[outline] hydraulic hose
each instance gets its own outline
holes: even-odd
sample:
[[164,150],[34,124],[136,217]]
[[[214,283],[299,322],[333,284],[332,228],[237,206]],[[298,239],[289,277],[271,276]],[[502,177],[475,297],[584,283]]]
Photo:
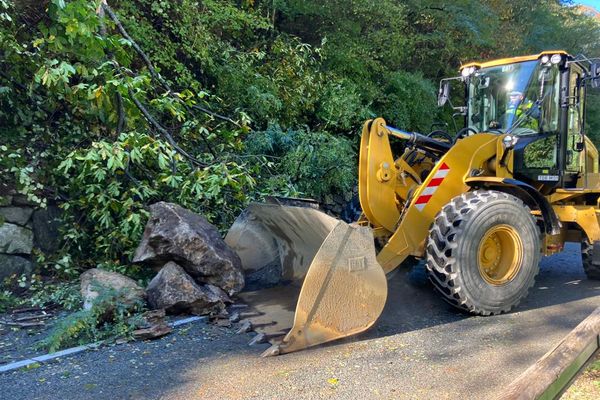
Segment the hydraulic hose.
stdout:
[[407,141],[411,144],[417,147],[425,149],[437,154],[443,154],[447,152],[452,146],[452,144],[447,142],[441,141],[416,132],[408,132],[404,131],[388,126],[386,127],[392,135],[403,140]]

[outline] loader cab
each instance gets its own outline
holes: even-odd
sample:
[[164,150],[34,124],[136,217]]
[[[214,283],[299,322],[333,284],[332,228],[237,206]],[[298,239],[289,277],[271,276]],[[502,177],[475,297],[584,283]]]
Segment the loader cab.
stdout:
[[471,132],[486,132],[509,136],[509,149],[512,153],[512,173],[514,177],[540,188],[541,192],[548,192],[556,187],[573,190],[589,187],[592,182],[588,182],[589,173],[598,173],[598,146],[584,136],[585,78],[590,75],[585,63],[577,62],[564,51],[543,52],[535,56],[519,57],[478,64],[474,63],[463,66],[461,71],[466,87],[465,127]]

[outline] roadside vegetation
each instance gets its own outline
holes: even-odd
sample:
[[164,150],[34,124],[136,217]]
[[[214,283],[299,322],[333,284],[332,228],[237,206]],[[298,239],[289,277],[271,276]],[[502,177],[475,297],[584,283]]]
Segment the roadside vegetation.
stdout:
[[592,400],[600,398],[600,353],[597,353],[590,364],[580,374],[560,398],[562,400]]
[[[224,232],[246,203],[271,195],[311,197],[323,201],[352,191],[355,185],[356,153],[362,121],[380,115],[397,127],[427,133],[436,127],[456,131],[449,111],[435,108],[438,79],[454,75],[462,62],[557,49],[600,56],[600,24],[563,1],[462,0],[442,3],[437,1],[259,0],[113,0],[0,0],[0,186],[17,191],[41,207],[56,203],[62,210],[62,246],[55,254],[38,253],[34,275],[11,278],[0,291],[0,313],[15,307],[56,305],[73,311],[81,307],[76,278],[86,269],[98,267],[122,273],[142,281],[148,277],[143,269],[130,263],[148,217],[147,206],[159,200],[174,202],[201,213]],[[590,132],[600,132],[600,113],[587,115]],[[89,332],[95,330],[92,311],[78,319]]]

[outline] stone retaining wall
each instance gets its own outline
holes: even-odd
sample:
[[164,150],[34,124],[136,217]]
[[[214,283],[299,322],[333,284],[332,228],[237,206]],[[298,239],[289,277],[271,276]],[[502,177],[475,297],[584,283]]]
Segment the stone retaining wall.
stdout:
[[45,253],[50,254],[58,250],[60,242],[58,218],[61,210],[53,204],[43,209],[28,201],[25,196],[16,194],[0,196],[0,288],[5,279],[13,275],[31,274],[33,267],[32,252],[35,247]]

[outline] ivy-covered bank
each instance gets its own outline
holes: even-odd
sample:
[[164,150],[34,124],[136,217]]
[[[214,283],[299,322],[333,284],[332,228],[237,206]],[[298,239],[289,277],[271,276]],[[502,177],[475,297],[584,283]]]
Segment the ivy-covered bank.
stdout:
[[[313,197],[322,200],[347,195],[355,185],[356,149],[363,120],[379,115],[406,129],[427,132],[438,121],[452,125],[448,114],[435,108],[437,79],[455,74],[460,62],[563,48],[574,53],[600,54],[599,23],[563,1],[462,0],[442,3],[437,1],[281,0],[177,0],[0,0],[0,191],[25,196],[36,208],[60,207],[61,244],[52,254],[36,253],[33,282],[67,282],[88,268],[101,267],[141,279],[141,271],[131,264],[132,253],[140,238],[148,216],[147,206],[157,201],[170,201],[203,214],[224,231],[248,201],[270,195]],[[587,117],[591,130],[600,128],[600,113]],[[6,288],[32,285],[16,275]]]

